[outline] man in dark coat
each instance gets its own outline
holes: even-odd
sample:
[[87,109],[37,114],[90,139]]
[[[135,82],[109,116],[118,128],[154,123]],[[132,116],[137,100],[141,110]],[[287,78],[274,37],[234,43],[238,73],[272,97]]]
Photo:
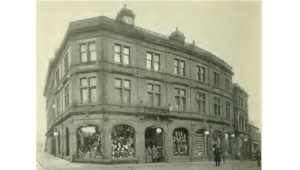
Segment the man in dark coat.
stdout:
[[216,146],[214,149],[215,160],[216,166],[220,166],[221,156],[221,149],[220,148]]
[[259,148],[256,152],[255,156],[257,161],[257,166],[260,167],[261,167],[261,154]]

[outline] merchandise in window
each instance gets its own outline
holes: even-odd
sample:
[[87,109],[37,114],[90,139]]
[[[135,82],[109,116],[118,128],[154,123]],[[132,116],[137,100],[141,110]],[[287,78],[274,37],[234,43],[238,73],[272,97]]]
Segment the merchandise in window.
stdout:
[[182,128],[178,128],[173,131],[173,155],[176,156],[187,156],[188,154],[188,133],[186,129]]
[[78,158],[102,158],[103,156],[102,135],[97,126],[86,126],[78,129],[77,134],[78,144],[77,142],[78,150]]
[[195,135],[195,150],[196,156],[205,156],[206,154],[206,138],[204,132],[206,130],[202,129],[200,130],[198,130]]
[[131,126],[125,125],[116,125],[118,126],[114,126],[112,132],[111,136],[112,142],[112,158],[133,158],[135,154],[135,134],[134,130]]

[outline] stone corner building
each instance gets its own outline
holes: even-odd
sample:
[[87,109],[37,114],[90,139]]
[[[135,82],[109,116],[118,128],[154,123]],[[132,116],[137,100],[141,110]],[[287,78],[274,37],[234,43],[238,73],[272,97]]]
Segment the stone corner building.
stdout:
[[46,151],[61,158],[77,162],[117,163],[140,163],[152,161],[150,151],[156,146],[158,161],[167,162],[213,160],[212,147],[216,145],[222,148],[222,160],[232,159],[237,151],[231,146],[240,133],[245,139],[248,134],[246,128],[248,117],[247,107],[242,113],[238,108],[237,97],[242,97],[244,102],[247,102],[247,97],[232,85],[233,68],[221,59],[193,44],[186,43],[184,34],[177,30],[168,36],[161,35],[135,26],[135,14],[124,6],[118,14],[115,20],[103,16],[71,22],[62,43],[49,67],[44,94],[46,98],[47,116]]

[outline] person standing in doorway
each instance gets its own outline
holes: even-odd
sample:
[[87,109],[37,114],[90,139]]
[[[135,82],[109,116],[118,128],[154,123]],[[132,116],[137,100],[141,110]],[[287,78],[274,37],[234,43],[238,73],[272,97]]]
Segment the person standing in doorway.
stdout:
[[255,155],[257,162],[257,167],[261,167],[261,153],[259,149],[258,148]]
[[221,150],[217,145],[214,149],[215,160],[216,166],[220,166],[221,156]]
[[152,152],[152,156],[154,164],[156,161],[157,163],[158,157],[158,151],[155,145],[153,145]]

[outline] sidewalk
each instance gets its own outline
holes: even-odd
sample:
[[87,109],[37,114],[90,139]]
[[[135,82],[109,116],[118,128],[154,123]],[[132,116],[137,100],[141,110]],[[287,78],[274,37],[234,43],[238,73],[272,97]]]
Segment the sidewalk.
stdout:
[[184,170],[182,169],[189,170],[216,170],[214,169],[223,170],[260,170],[256,166],[256,162],[252,161],[231,161],[221,162],[221,167],[215,167],[213,162],[194,162],[172,163],[168,163],[134,164],[125,164],[107,165],[99,164],[77,163],[72,163],[68,161],[55,157],[54,156],[44,152],[40,153],[37,153],[37,170]]

